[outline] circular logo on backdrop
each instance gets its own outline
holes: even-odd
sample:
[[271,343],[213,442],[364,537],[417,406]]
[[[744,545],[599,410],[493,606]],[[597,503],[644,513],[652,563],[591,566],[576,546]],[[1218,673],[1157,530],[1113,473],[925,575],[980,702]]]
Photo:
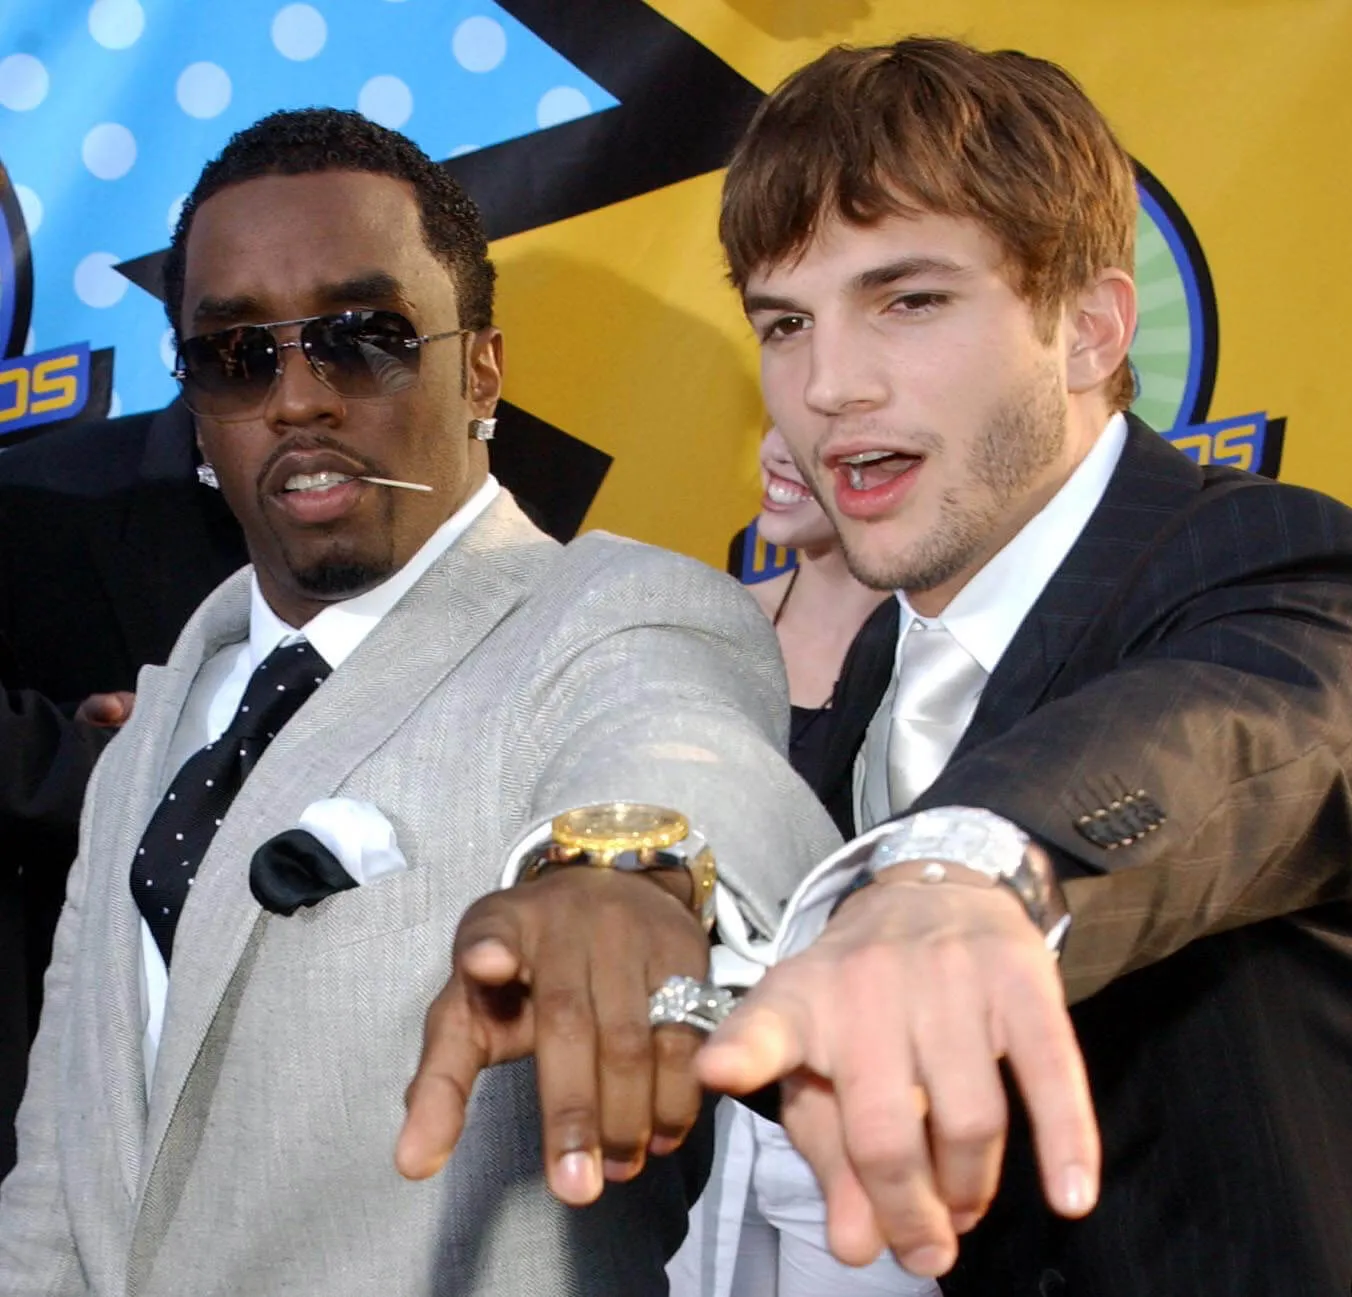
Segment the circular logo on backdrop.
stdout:
[[91,352],[87,343],[70,344],[26,355],[34,294],[28,232],[19,200],[4,164],[0,161],[0,446],[25,438],[60,423],[106,415],[111,391],[112,351]]
[[29,327],[32,304],[32,279],[27,230],[19,201],[4,165],[0,161],[0,358],[22,355]]
[[1138,209],[1135,277],[1138,297],[1138,328],[1129,355],[1139,388],[1133,411],[1161,432],[1183,424],[1204,423],[1213,391],[1217,356],[1217,315],[1211,278],[1199,243],[1181,210],[1154,176],[1138,164]]
[[1143,166],[1136,163],[1139,201],[1135,277],[1138,299],[1138,325],[1129,358],[1139,389],[1131,410],[1201,464],[1216,462],[1275,477],[1279,464],[1285,421],[1262,412],[1213,420],[1209,416],[1219,356],[1219,323],[1213,286],[1203,249],[1184,213],[1160,181]]

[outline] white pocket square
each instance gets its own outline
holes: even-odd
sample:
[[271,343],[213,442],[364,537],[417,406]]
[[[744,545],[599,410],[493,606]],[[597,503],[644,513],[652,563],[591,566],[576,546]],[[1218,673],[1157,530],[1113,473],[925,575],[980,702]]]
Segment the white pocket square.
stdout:
[[314,802],[305,808],[298,820],[297,827],[311,834],[330,851],[359,886],[408,869],[408,863],[397,843],[393,827],[377,807],[369,802],[346,798],[330,798]]

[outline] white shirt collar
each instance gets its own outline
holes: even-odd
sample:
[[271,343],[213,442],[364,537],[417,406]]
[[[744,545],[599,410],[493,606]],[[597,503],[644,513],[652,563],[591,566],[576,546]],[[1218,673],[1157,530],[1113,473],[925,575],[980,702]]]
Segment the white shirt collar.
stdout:
[[988,674],[992,674],[1018,629],[1069,552],[1099,504],[1121,456],[1128,430],[1124,415],[1115,412],[1084,459],[1057,493],[1012,539],[977,572],[936,619],[919,618],[902,592],[897,593],[901,614],[898,652],[913,619],[938,621]]
[[248,650],[250,674],[279,644],[304,636],[335,671],[436,560],[454,544],[497,497],[501,487],[491,474],[474,494],[430,536],[403,568],[377,586],[347,600],[329,605],[298,630],[281,620],[264,599],[255,573],[252,577]]

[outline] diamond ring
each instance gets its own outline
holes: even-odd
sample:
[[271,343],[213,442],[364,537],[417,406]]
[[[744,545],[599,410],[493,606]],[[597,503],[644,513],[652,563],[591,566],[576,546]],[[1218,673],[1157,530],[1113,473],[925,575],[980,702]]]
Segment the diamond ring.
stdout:
[[737,1002],[733,992],[684,975],[672,975],[649,999],[649,1022],[654,1027],[665,1025],[687,1025],[707,1034],[713,1032],[731,1013]]

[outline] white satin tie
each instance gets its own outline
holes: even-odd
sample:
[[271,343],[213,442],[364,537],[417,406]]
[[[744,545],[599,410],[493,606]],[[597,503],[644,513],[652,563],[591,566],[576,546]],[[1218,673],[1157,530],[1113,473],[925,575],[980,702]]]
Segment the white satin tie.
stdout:
[[866,735],[864,776],[861,791],[861,831],[903,811],[936,780],[951,756],[971,720],[987,679],[986,672],[941,624],[912,620],[900,652],[897,674]]

